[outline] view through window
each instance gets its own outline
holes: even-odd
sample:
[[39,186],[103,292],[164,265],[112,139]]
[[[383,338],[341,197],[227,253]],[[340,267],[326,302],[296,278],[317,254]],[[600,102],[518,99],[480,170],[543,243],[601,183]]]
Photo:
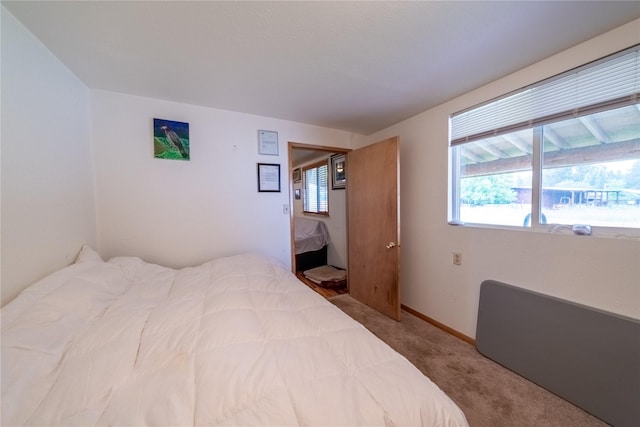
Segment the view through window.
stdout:
[[570,224],[588,224],[598,226],[640,228],[640,104],[547,125],[543,129],[542,184],[542,211],[549,223]]

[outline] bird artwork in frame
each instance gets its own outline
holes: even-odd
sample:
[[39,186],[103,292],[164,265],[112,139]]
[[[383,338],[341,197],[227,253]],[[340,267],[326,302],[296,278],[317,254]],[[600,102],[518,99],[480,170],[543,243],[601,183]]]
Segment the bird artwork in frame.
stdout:
[[154,158],[181,160],[190,160],[189,124],[187,123],[161,119],[154,118]]

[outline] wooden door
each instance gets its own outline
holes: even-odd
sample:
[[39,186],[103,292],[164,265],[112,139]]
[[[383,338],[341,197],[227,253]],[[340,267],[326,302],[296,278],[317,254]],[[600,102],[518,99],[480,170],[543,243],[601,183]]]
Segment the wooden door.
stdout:
[[352,297],[396,320],[400,320],[399,269],[399,195],[399,145],[397,136],[347,153],[347,213],[348,235],[348,277],[349,291]]

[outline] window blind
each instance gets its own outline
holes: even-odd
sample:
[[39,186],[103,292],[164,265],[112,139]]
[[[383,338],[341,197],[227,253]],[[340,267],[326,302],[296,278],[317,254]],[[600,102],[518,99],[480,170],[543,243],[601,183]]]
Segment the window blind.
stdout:
[[326,163],[320,166],[312,167],[304,170],[304,211],[319,213],[324,213],[328,212],[328,167]]
[[452,146],[554,122],[640,102],[640,44],[631,48],[521,89],[483,104],[453,114],[450,119],[450,142]]

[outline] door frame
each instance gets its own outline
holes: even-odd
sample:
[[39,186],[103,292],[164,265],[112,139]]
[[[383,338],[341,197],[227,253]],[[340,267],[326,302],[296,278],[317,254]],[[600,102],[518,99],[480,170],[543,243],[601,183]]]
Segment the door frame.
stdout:
[[[294,216],[294,207],[293,158],[293,151],[296,149],[312,150],[321,152],[334,153],[347,153],[353,150],[348,148],[309,144],[291,141],[288,141],[288,172],[289,194],[289,211],[290,233],[291,268],[293,273],[296,274],[295,247]],[[345,185],[349,185],[348,179]]]

